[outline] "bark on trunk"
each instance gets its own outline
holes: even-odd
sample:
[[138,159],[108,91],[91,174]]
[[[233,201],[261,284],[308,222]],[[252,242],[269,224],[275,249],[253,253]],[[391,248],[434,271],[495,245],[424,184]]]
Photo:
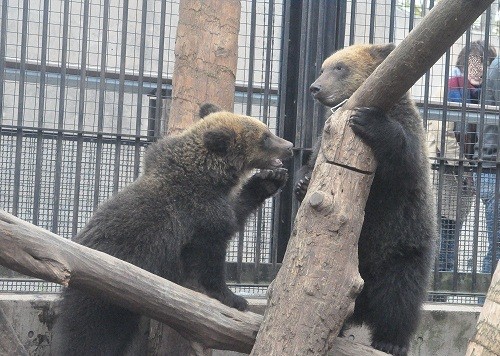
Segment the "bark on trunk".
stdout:
[[241,5],[240,0],[226,0],[222,3],[218,0],[181,0],[179,6],[179,19],[176,38],[172,98],[167,133],[179,132],[197,120],[200,103],[211,102],[226,110],[232,111],[233,107],[238,49],[238,37],[240,22]]

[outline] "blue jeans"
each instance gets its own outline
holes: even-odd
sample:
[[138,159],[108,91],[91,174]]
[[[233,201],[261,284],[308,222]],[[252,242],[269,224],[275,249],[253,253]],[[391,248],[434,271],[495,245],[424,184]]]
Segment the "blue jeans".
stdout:
[[[487,253],[483,259],[482,272],[485,273],[491,273],[494,242],[497,244],[496,255],[496,260],[498,261],[500,257],[500,211],[497,212],[499,220],[497,224],[496,239],[494,235],[494,215],[495,211],[496,173],[481,173],[480,180],[480,197],[485,207],[485,216],[488,242]],[[500,209],[499,201],[497,201],[497,209]],[[477,173],[474,174],[474,179],[477,180]]]
[[441,234],[440,239],[439,262],[439,271],[454,271],[455,251],[455,231],[457,227],[456,221],[442,217],[441,220]]

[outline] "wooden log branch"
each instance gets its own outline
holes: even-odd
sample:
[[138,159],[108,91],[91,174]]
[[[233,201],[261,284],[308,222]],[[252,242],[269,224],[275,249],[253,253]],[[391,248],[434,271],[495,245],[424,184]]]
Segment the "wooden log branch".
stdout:
[[[249,312],[240,312],[204,295],[185,288],[104,253],[79,245],[0,210],[0,264],[24,274],[49,281],[70,286],[100,297],[109,299],[116,303],[168,325],[190,339],[192,346],[205,348],[201,350],[192,350],[200,355],[206,352],[206,347],[244,352],[250,352],[262,319],[261,315]],[[0,334],[0,350],[11,350],[7,354],[27,354],[20,343],[16,339],[14,331],[9,328],[1,309],[0,310]],[[373,353],[371,348],[343,339],[334,350],[336,356],[384,355],[384,353]]]
[[478,319],[476,332],[474,336],[470,341],[466,352],[466,356],[485,356],[500,355],[500,264],[498,264],[492,279],[491,284],[486,297],[485,303]]
[[358,271],[358,254],[357,245],[363,221],[364,209],[369,192],[375,167],[374,157],[368,148],[354,134],[348,124],[351,109],[360,106],[374,106],[387,110],[423,75],[490,4],[493,0],[441,0],[422,21],[401,43],[350,98],[346,104],[327,120],[323,135],[321,151],[312,175],[308,191],[296,216],[295,224],[281,268],[274,282],[270,300],[252,354],[265,356],[289,354],[294,355],[324,355],[330,349],[344,322],[353,309],[355,299],[362,287],[362,281]]
[[92,295],[110,299],[115,303],[167,324],[192,340],[211,348],[232,350],[242,352],[250,352],[263,316],[254,313],[238,311],[200,293],[184,288],[128,263],[106,254],[72,242],[26,222],[0,210],[0,264],[24,274],[80,289]]

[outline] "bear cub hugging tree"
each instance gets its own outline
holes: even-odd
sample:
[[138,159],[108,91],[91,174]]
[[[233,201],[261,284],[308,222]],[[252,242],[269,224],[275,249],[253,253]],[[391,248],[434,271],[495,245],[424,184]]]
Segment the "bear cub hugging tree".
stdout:
[[[365,209],[365,215],[358,247],[360,274],[364,281],[364,286],[355,303],[355,310],[348,323],[366,323],[372,331],[372,347],[396,355],[407,355],[410,340],[418,324],[421,305],[425,296],[437,233],[434,199],[430,182],[430,165],[427,158],[423,125],[417,110],[408,93],[405,93],[387,113],[375,108],[357,108],[350,119],[350,127],[372,150],[377,161],[377,167]],[[350,97],[354,92],[395,47],[390,45],[353,45],[335,53],[324,61],[320,76],[309,88],[315,99],[329,107],[334,107]],[[320,150],[320,144],[317,144],[308,163],[299,170],[294,194],[300,201],[304,198],[315,162]]]
[[[163,138],[149,147],[145,155],[143,174],[133,183],[115,195],[102,205],[74,240],[80,244],[105,252],[174,282],[203,293],[239,310],[245,310],[248,305],[245,299],[234,294],[225,283],[224,267],[227,243],[231,236],[241,228],[248,216],[268,198],[275,194],[287,181],[287,170],[281,167],[281,160],[292,156],[292,143],[273,135],[265,124],[256,119],[227,112],[219,112],[214,105],[206,104],[200,109],[200,116],[207,116],[180,134]],[[141,316],[109,301],[85,294],[70,287],[64,293],[53,334],[52,350],[54,355],[139,355],[145,353],[135,341]],[[261,170],[250,177],[252,169]]]

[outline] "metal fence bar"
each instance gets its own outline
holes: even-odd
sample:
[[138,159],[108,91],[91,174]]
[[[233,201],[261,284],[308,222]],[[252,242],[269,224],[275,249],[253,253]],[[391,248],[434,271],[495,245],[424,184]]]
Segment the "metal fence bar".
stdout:
[[[141,132],[143,94],[144,66],[145,56],[147,21],[147,0],[143,0],[142,4],[141,23],[141,32],[140,49],[139,62],[138,85],[137,107],[136,116],[136,136],[140,136]],[[140,151],[139,140],[137,140],[137,145],[135,146],[134,157],[134,180],[139,176],[140,160]]]
[[375,31],[376,11],[376,0],[371,0],[370,18],[369,27],[369,43],[374,43],[375,35]]
[[[79,87],[80,82],[79,80],[81,69],[72,67],[67,64],[65,70],[67,77],[67,85],[77,87]],[[27,81],[38,83],[38,73],[41,69],[41,67],[38,63],[26,62],[25,66],[27,74]],[[125,73],[125,91],[129,93],[135,93],[137,89],[138,76],[131,73]],[[119,80],[119,72],[107,71],[106,70],[105,75],[106,90],[114,90],[117,84],[114,82]],[[101,74],[101,70],[86,69],[86,75],[87,81],[90,83],[94,82],[98,84],[100,80]],[[56,76],[48,76],[48,79],[57,77],[61,71],[61,67],[51,64],[46,64],[46,72]],[[153,88],[156,86],[158,79],[156,76],[149,76],[143,75],[143,83],[149,88]],[[19,70],[20,64],[19,62],[11,60],[4,60],[5,68],[12,70],[10,72]],[[171,79],[167,78],[162,78],[162,84],[165,85],[171,84]],[[36,73],[30,76],[30,72]],[[8,70],[5,74],[9,74]],[[74,78],[76,80],[68,80]]]
[[350,17],[350,22],[349,41],[349,45],[350,45],[354,44],[355,36],[355,31],[356,11],[356,0],[351,0]]
[[396,4],[396,0],[391,0],[390,8],[389,31],[388,41],[392,43],[395,39],[395,24]]
[[118,100],[117,134],[118,132],[115,148],[114,173],[113,180],[113,192],[116,193],[119,187],[120,169],[121,145],[121,138],[123,122],[124,93],[124,87],[127,41],[127,34],[128,12],[129,4],[128,0],[124,0],[123,4],[122,21],[121,38],[120,69]]
[[[78,132],[83,131],[85,108],[86,79],[87,56],[89,21],[89,8],[90,4],[88,1],[84,1],[82,32],[81,65],[79,94],[78,113]],[[83,136],[80,132],[78,135],[76,157],[75,178],[75,182],[73,207],[72,236],[76,236],[78,229],[80,198],[81,172],[82,166],[83,144]]]
[[[459,158],[465,157],[465,142],[467,122],[466,123],[467,113],[467,96],[462,94],[461,107],[460,130]],[[457,291],[459,274],[458,273],[458,263],[454,263],[452,285],[453,291]],[[459,236],[458,231],[455,231],[454,245],[453,250],[454,248],[455,261],[458,261],[457,257],[459,252]],[[465,32],[466,47],[466,53],[469,53],[471,41],[471,33],[470,28]],[[465,58],[463,77],[468,78],[469,65],[468,67],[469,59],[468,54]],[[463,161],[459,160],[459,168],[458,177],[463,176]],[[457,198],[461,197],[460,192],[461,189],[457,189]],[[459,209],[458,207],[456,210],[456,217],[458,217]],[[460,205],[460,201],[457,199],[457,205]],[[446,128],[442,128],[443,135]]]
[[[257,7],[257,0],[252,0],[250,16],[250,41],[249,45],[248,68],[248,76],[246,88],[246,106],[245,113],[248,117],[252,115],[252,99],[254,83],[255,50],[256,19]],[[245,229],[243,226],[238,233],[237,258],[237,278],[240,282],[242,270],[241,266],[243,262],[243,255],[245,239],[244,237],[245,233]],[[259,218],[259,213],[261,213],[260,207],[257,212],[257,218]]]
[[[273,23],[274,11],[274,0],[270,0],[268,4],[267,21],[267,31],[265,61],[265,67],[264,72],[265,76],[264,81],[264,93],[263,100],[262,121],[268,126],[268,116],[270,92],[270,76],[271,72],[272,50]],[[256,271],[259,271],[259,267],[261,262],[262,228],[264,228],[263,219],[263,206],[257,210],[257,224],[256,239],[255,262]],[[254,279],[255,283],[259,283],[259,273],[257,272]]]
[[[500,164],[499,157],[497,154],[495,187],[494,208],[492,246],[492,257],[490,274],[493,275],[497,264],[498,245],[500,242],[498,238],[500,226],[498,221],[500,216],[499,208],[500,176]],[[485,35],[484,48],[489,48],[490,43],[489,38],[492,14],[490,5],[486,11]],[[484,79],[489,63],[488,52],[485,51],[485,56],[483,64],[483,77]],[[481,95],[480,105],[481,103],[481,119],[485,117],[485,95]],[[477,280],[477,273],[473,273],[472,285],[473,291],[475,291]],[[481,91],[484,94],[486,90],[486,81],[483,79]],[[500,146],[500,137],[497,137],[497,147]],[[474,244],[475,251],[477,251],[478,244],[476,241]],[[477,252],[473,256],[477,257]]]
[[[436,218],[439,225],[440,236],[441,236],[443,227],[442,224],[442,218],[443,184],[444,171],[445,163],[443,159],[439,158],[437,163],[438,169],[438,178],[437,201]],[[443,109],[441,119],[441,128],[446,127],[448,107],[447,104],[448,90],[448,86],[444,85],[444,92],[442,102]],[[435,259],[433,289],[438,291],[440,288],[440,273],[439,261],[440,257],[438,252]],[[450,55],[450,51],[448,50],[445,55],[445,82],[447,82],[449,77]],[[444,152],[445,148],[445,131],[441,129],[440,136],[440,146],[439,148],[440,152]]]
[[[18,126],[22,126],[24,122],[24,108],[25,86],[25,67],[27,51],[28,25],[29,0],[24,0],[23,3],[22,28],[21,33],[21,49],[20,70],[20,74],[18,94],[17,123]],[[12,215],[18,215],[21,180],[21,174],[22,166],[21,168],[22,156],[22,145],[23,141],[22,130],[19,129],[16,138],[15,169],[13,187],[13,204]]]
[[156,138],[160,136],[161,130],[161,111],[163,106],[162,103],[163,99],[162,92],[163,61],[164,59],[165,37],[166,15],[166,0],[162,0],[161,5],[160,30],[159,52],[158,65],[158,76],[156,90],[156,103],[154,121],[154,137]]
[[8,4],[8,0],[2,0],[2,10],[0,30],[0,119],[3,118],[3,110],[4,86],[5,64],[6,44],[7,32]]
[[410,0],[410,4],[409,19],[409,26],[408,30],[410,31],[412,30],[414,26],[415,16],[415,0]]
[[[279,96],[277,109],[278,127],[278,134],[282,137],[289,139],[295,136],[294,130],[295,106],[296,91],[297,82],[295,78],[297,63],[297,56],[291,56],[297,46],[297,41],[291,41],[292,34],[296,33],[300,27],[294,20],[297,13],[299,18],[302,5],[295,3],[292,8],[290,1],[285,1],[283,10],[281,48],[281,67],[286,69],[279,72],[279,91],[283,94]],[[290,234],[290,228],[291,224],[285,217],[284,210],[291,206],[291,183],[284,188],[279,200],[275,202],[274,219],[275,222],[280,222],[274,224],[272,240],[272,272],[277,274],[278,268],[277,260],[281,258]],[[289,168],[289,172],[292,172],[293,163],[285,162],[285,165]],[[287,217],[291,218],[289,212]],[[288,75],[289,70],[291,75]]]
[[65,111],[66,77],[66,73],[68,49],[69,15],[69,11],[70,1],[64,1],[63,14],[63,28],[61,49],[60,72],[59,95],[58,122],[58,130],[56,146],[56,153],[54,179],[54,201],[52,225],[52,232],[57,233],[58,231],[60,203],[61,185],[62,171],[62,147]]
[[[57,138],[60,133],[63,136],[64,140],[70,142],[75,142],[79,139],[86,143],[90,143],[95,142],[96,138],[95,133],[76,132],[66,131],[60,132],[55,129],[47,129],[42,131],[42,137],[45,139],[52,139]],[[3,125],[2,127],[1,136],[16,136],[18,129],[16,125]],[[23,137],[36,139],[38,136],[38,130],[33,128],[30,129],[22,128],[23,133]],[[137,144],[135,136],[131,135],[122,137],[122,146],[134,146]],[[115,136],[103,136],[102,138],[103,144],[109,144],[116,143],[116,139]],[[142,148],[150,143],[144,136],[140,141],[140,144]]]
[[105,90],[106,75],[108,42],[109,20],[109,9],[110,5],[109,0],[104,0],[103,7],[103,17],[102,32],[101,47],[100,70],[99,92],[98,97],[98,117],[96,143],[96,155],[93,198],[93,209],[96,210],[98,206],[99,201],[101,174],[102,157],[103,137],[102,133],[104,129],[104,122]]
[[45,95],[46,64],[47,60],[48,28],[49,0],[44,0],[42,23],[42,37],[41,60],[40,58],[41,65],[40,80],[38,104],[38,129],[36,153],[35,174],[34,194],[33,213],[33,224],[38,225],[40,207],[41,185],[42,166],[43,154],[42,148],[43,148],[42,128],[44,123]]

